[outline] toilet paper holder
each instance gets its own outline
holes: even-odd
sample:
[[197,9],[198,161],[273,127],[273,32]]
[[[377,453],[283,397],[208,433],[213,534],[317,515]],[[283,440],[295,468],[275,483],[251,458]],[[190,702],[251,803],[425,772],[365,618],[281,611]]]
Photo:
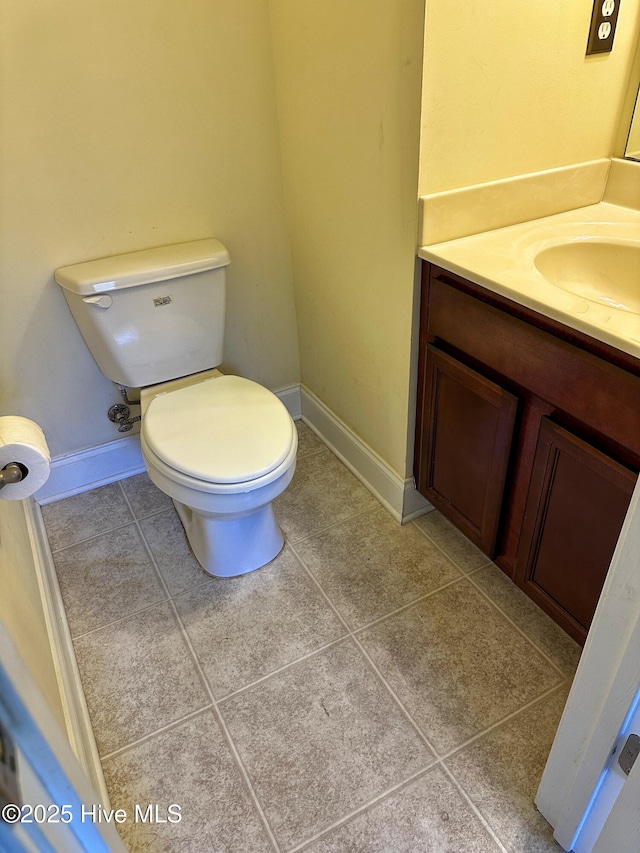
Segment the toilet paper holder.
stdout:
[[0,472],[0,489],[4,488],[4,486],[20,482],[28,475],[28,469],[22,464],[15,462],[7,464]]

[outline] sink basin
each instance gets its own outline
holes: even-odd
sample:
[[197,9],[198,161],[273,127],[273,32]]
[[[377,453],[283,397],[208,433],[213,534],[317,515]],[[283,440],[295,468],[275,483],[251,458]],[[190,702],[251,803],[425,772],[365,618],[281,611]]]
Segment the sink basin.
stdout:
[[636,358],[640,360],[640,210],[601,202],[592,205],[420,248],[419,256],[437,266]]
[[557,243],[541,249],[534,257],[535,266],[548,282],[564,290],[589,300],[616,309],[640,314],[640,242],[635,240],[591,238],[580,238]]

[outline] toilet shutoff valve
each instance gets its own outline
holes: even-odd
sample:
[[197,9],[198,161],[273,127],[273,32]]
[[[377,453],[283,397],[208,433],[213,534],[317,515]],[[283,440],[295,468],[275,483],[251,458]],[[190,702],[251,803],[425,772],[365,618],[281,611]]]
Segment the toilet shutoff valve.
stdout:
[[133,425],[142,418],[139,415],[133,418],[130,417],[130,409],[127,405],[118,403],[111,406],[108,411],[109,420],[118,425],[118,432],[126,432],[132,429]]

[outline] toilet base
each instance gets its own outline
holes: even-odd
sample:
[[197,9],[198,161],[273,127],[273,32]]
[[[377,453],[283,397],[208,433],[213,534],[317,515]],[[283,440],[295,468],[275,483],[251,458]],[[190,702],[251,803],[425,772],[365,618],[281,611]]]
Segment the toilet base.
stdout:
[[276,521],[271,502],[254,512],[231,516],[205,515],[173,499],[174,503],[195,557],[206,572],[215,577],[235,577],[255,570],[267,564],[279,554],[284,545],[284,536]]

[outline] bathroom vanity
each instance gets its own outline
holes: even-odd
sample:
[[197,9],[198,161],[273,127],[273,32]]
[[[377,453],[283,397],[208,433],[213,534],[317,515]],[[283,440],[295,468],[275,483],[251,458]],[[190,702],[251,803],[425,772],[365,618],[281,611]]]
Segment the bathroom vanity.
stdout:
[[[502,252],[498,266],[507,273],[489,273],[481,235],[421,250],[423,264],[415,460],[417,489],[580,643],[584,643],[640,468],[640,370],[638,316],[596,305],[578,295],[561,292],[542,303],[545,284],[538,272],[527,283],[515,284],[520,274]],[[503,228],[512,247],[527,229]],[[626,344],[616,345],[618,314]],[[589,325],[597,321],[606,328],[599,331]],[[465,266],[465,251],[474,261]]]

